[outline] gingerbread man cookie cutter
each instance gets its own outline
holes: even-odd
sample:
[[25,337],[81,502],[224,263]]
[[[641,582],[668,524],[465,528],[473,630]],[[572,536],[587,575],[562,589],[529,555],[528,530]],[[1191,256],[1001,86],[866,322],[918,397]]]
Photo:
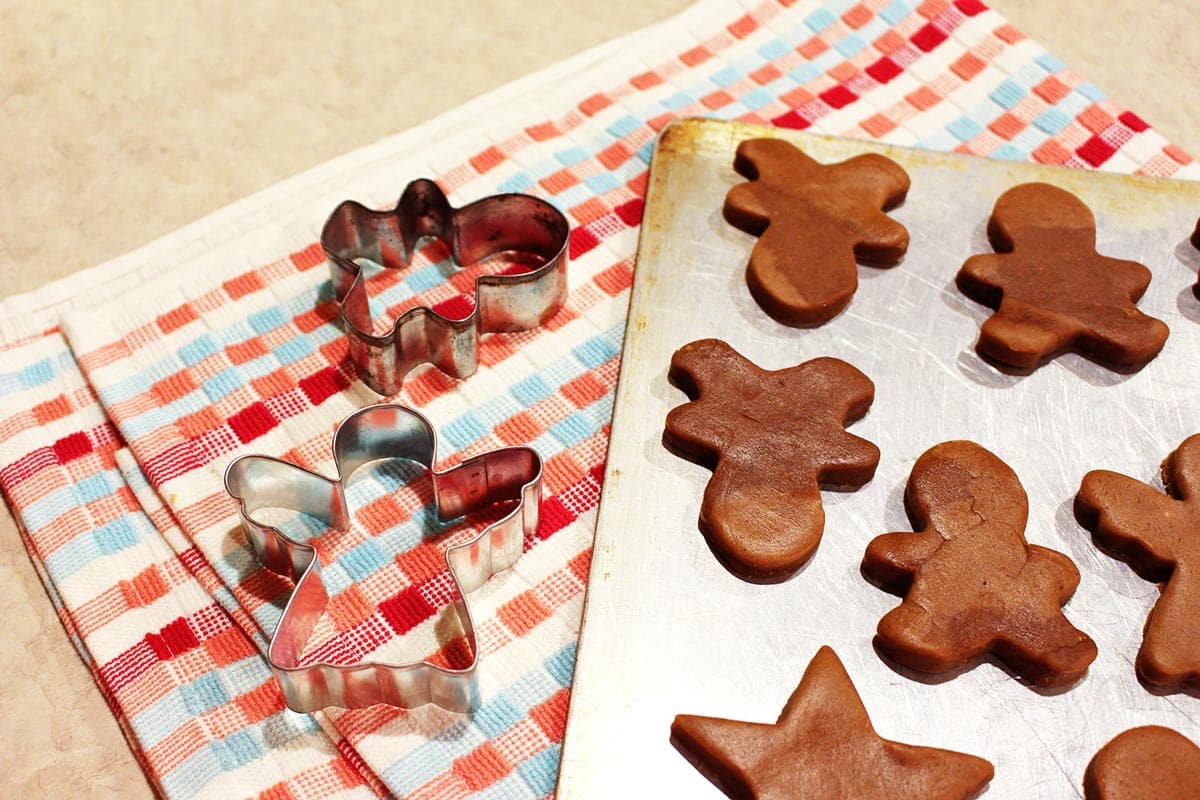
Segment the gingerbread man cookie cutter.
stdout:
[[[362,381],[375,392],[388,396],[398,392],[406,374],[420,364],[431,363],[451,377],[466,378],[478,368],[478,339],[483,333],[525,330],[540,326],[557,313],[566,299],[568,250],[570,228],[565,216],[546,200],[523,194],[498,194],[455,209],[435,182],[421,178],[408,184],[393,210],[372,210],[355,201],[344,201],[334,210],[322,228],[321,243],[328,260],[331,279],[349,341],[350,356]],[[503,253],[519,253],[536,261],[538,266],[526,272],[482,275],[475,280],[475,308],[461,320],[444,317],[427,306],[415,306],[397,317],[387,334],[374,335],[366,283],[359,260],[366,259],[391,270],[408,266],[421,240],[432,236],[446,245],[456,266],[470,265]]]
[[[377,404],[355,411],[338,426],[332,438],[336,477],[331,479],[278,458],[259,455],[241,456],[230,463],[225,474],[225,489],[236,502],[240,522],[262,566],[293,581],[295,586],[267,648],[267,659],[292,711],[308,712],[328,706],[355,708],[381,703],[410,708],[430,703],[462,713],[477,708],[476,674],[481,655],[467,597],[493,575],[512,566],[522,554],[526,537],[536,535],[540,507],[542,458],[529,447],[512,447],[485,452],[447,470],[437,471],[436,434],[430,422],[418,412],[398,404]],[[358,468],[381,459],[408,459],[429,469],[438,519],[449,520],[498,503],[513,503],[513,508],[470,540],[445,549],[445,561],[459,596],[446,612],[457,617],[472,651],[471,663],[461,668],[442,667],[426,660],[397,664],[369,661],[348,664],[302,663],[303,648],[330,599],[314,546],[290,537],[254,516],[264,508],[281,508],[308,514],[341,531],[352,524],[344,483]]]

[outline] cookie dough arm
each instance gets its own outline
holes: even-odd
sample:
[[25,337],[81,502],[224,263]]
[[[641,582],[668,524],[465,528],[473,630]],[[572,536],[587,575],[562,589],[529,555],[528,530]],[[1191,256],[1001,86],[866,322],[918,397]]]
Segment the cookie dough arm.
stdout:
[[873,478],[880,456],[879,448],[870,441],[844,432],[838,439],[836,448],[831,447],[829,456],[825,460],[818,479],[821,486],[831,488],[839,488],[843,487],[858,488]]
[[1130,565],[1144,578],[1154,581],[1163,580],[1174,565],[1177,534],[1171,518],[1179,519],[1180,503],[1141,482],[1115,472],[1099,470],[1086,473],[1075,499],[1075,515],[1081,525],[1092,532],[1099,545]]
[[935,531],[909,533],[905,532],[888,533],[876,537],[868,546],[861,567],[864,575],[887,590],[897,594],[907,591],[920,566],[931,558],[944,541]]
[[670,450],[680,456],[711,469],[715,466],[721,452],[728,443],[729,431],[722,419],[711,412],[701,400],[677,407],[669,412],[663,435],[663,443]]
[[994,309],[999,307],[1003,294],[1001,282],[1001,273],[1004,258],[1012,256],[989,254],[980,254],[968,258],[963,264],[956,276],[956,286],[961,292],[977,302]]
[[1162,465],[1162,476],[1170,494],[1183,501],[1189,501],[1200,495],[1200,434],[1196,434],[1183,441],[1178,448],[1169,455]]
[[890,159],[879,154],[863,154],[839,163],[826,166],[826,172],[843,192],[856,194],[865,201],[883,210],[894,208],[903,202],[910,186],[910,178],[903,168]]

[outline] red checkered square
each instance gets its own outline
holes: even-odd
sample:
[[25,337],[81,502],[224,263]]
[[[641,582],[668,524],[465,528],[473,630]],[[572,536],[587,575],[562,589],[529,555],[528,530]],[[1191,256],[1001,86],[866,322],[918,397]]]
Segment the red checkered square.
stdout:
[[712,51],[701,45],[686,51],[679,56],[679,60],[688,67],[693,67],[712,57]]
[[929,23],[917,31],[911,38],[911,42],[919,49],[924,52],[930,52],[948,38],[947,33],[932,23]]
[[261,276],[255,271],[250,271],[223,283],[222,287],[232,300],[236,300],[264,288],[265,284]]
[[200,318],[189,303],[175,308],[159,316],[156,321],[158,329],[164,334],[168,334]]
[[1094,135],[1076,150],[1076,154],[1085,161],[1095,167],[1099,166],[1109,159],[1117,149],[1098,135]]
[[858,99],[857,95],[847,87],[843,85],[838,85],[820,94],[820,98],[831,107],[835,109],[843,108]]
[[885,84],[897,76],[903,71],[901,66],[890,58],[885,56],[869,66],[864,70],[867,74],[881,84]]
[[273,416],[262,402],[256,402],[230,417],[228,423],[232,431],[243,444],[253,441],[271,430],[279,424],[278,420]]
[[746,14],[731,24],[726,27],[729,33],[738,39],[743,39],[759,27],[758,21],[751,14]]
[[455,761],[451,771],[464,782],[470,791],[477,792],[493,784],[510,773],[513,767],[490,742],[486,742],[472,753]]
[[504,162],[505,155],[496,146],[491,146],[467,160],[470,165],[477,173],[482,175]]
[[663,80],[662,76],[653,71],[648,71],[632,77],[629,82],[636,88],[640,90],[645,90],[661,84]]
[[324,252],[320,244],[315,242],[299,251],[294,252],[289,255],[289,259],[296,267],[300,271],[306,271],[320,265],[323,265],[326,261]]

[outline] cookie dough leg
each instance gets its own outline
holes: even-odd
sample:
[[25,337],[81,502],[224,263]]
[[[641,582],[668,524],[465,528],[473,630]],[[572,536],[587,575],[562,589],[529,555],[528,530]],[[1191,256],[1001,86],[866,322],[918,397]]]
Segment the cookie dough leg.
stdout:
[[1022,677],[1038,686],[1066,686],[1083,676],[1098,651],[1093,641],[1069,622],[1063,614],[1059,613],[1031,625],[1027,619],[1021,625],[1013,625],[995,649],[997,656]]
[[876,644],[883,653],[901,665],[926,673],[935,674],[949,671],[973,660],[983,654],[982,648],[965,648],[961,636],[948,625],[948,621],[935,615],[910,597],[882,618],[877,629]]
[[1105,321],[1105,335],[1085,334],[1081,336],[1081,349],[1099,361],[1120,366],[1140,366],[1150,361],[1160,352],[1169,335],[1169,328],[1162,322],[1134,310],[1131,315],[1115,314]]
[[1070,338],[1059,331],[1047,328],[1042,322],[1026,319],[1022,313],[1009,313],[1002,304],[1002,310],[984,322],[976,348],[980,354],[1019,369],[1033,369],[1066,349]]

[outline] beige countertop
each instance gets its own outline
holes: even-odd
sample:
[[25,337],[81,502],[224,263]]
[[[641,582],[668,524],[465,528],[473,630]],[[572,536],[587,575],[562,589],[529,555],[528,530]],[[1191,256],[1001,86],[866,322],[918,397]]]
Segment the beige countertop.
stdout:
[[[689,5],[685,0],[646,0],[633,4],[570,0],[443,0],[437,3],[329,2],[308,9],[302,4],[225,2],[180,4],[0,0],[0,107],[4,108],[0,182],[8,192],[0,219],[0,297],[26,290],[124,253],[283,178],[435,116],[478,94],[609,39],[664,18]],[[7,796],[129,798],[153,796],[111,715],[59,625],[7,513],[0,510],[0,660],[12,670],[0,699],[5,744],[0,750],[0,794]],[[1168,0],[993,0],[992,6],[1124,106],[1133,109],[1184,150],[1200,155],[1200,53],[1189,39],[1195,23],[1187,4]]]

